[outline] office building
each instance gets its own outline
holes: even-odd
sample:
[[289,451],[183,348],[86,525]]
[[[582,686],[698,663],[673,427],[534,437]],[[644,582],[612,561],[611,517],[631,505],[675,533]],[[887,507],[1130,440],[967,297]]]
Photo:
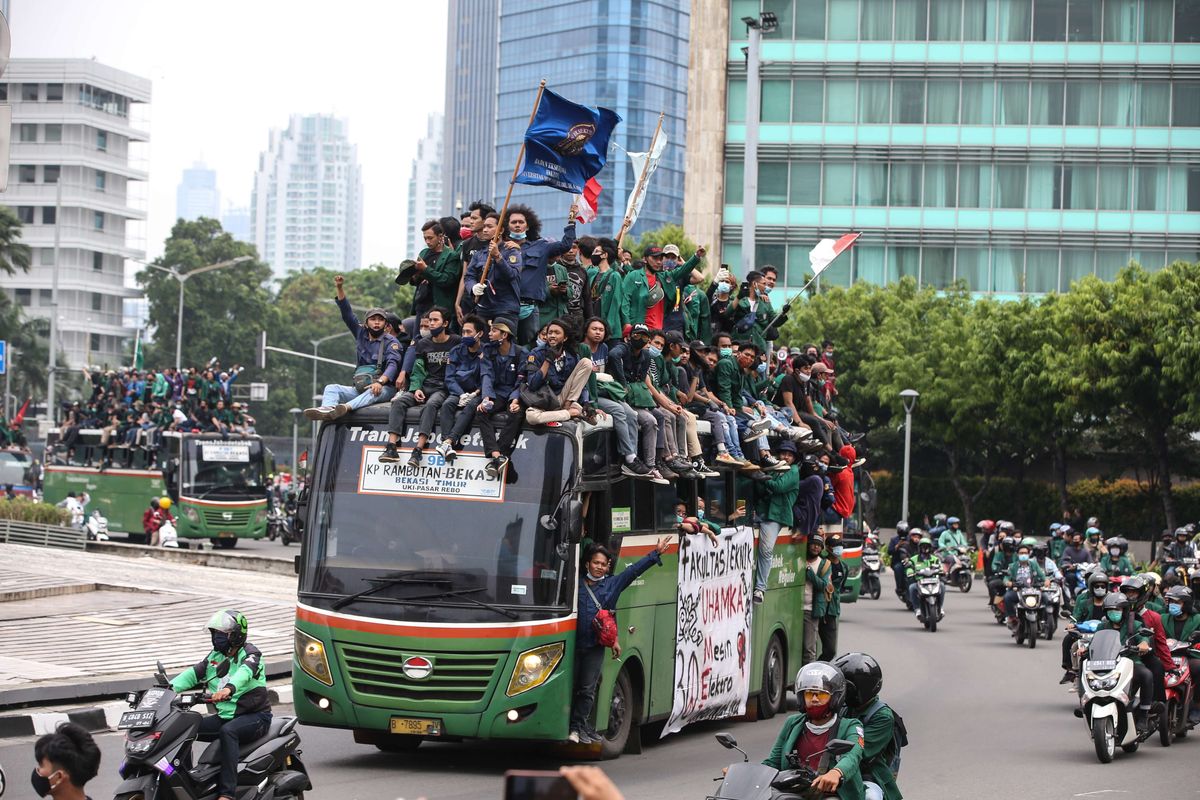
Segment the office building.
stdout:
[[0,99],[13,108],[8,188],[0,202],[14,211],[23,224],[22,241],[32,249],[32,269],[4,278],[3,289],[29,317],[50,318],[54,311],[54,289],[57,277],[57,347],[65,356],[58,366],[75,370],[87,364],[116,366],[126,362],[135,330],[124,323],[124,300],[141,293],[125,285],[125,259],[144,259],[148,127],[146,122],[151,94],[151,81],[88,59],[12,59],[0,84]]
[[689,189],[689,224],[722,234],[722,261],[740,265],[744,170],[747,19],[773,11],[779,27],[763,37],[754,264],[779,265],[787,287],[800,286],[809,267],[807,254],[818,239],[860,230],[864,236],[820,280],[843,286],[857,279],[883,283],[907,276],[939,289],[961,280],[974,292],[1005,296],[1061,291],[1085,274],[1110,279],[1131,259],[1152,270],[1178,258],[1196,262],[1200,244],[1200,29],[1200,3],[1186,0],[773,0],[699,0],[692,13],[699,57],[724,66],[721,99],[694,96],[689,121],[709,102],[706,113],[721,112],[725,123],[689,140],[689,173],[724,161],[723,204],[707,205]]
[[223,229],[236,239],[248,243],[254,243],[252,224],[251,211],[248,206],[235,206],[229,205],[220,218]]
[[417,144],[417,156],[413,159],[408,187],[406,244],[405,257],[414,258],[425,246],[420,227],[427,220],[445,216],[449,211],[444,201],[443,158],[443,114],[434,112],[428,116],[427,133]]
[[261,154],[253,188],[251,210],[254,240],[261,258],[271,265],[276,278],[294,270],[321,267],[344,271],[361,267],[362,227],[362,186],[356,146],[349,141],[348,122],[333,115],[291,115],[287,128],[271,130],[267,150]]
[[182,177],[177,187],[176,219],[195,220],[201,217],[219,219],[220,197],[216,182],[216,171],[207,168],[202,162],[195,162],[191,168],[183,170]]
[[497,62],[499,50],[499,0],[449,0],[446,51],[445,125],[443,163],[443,193],[448,207],[445,211],[456,213],[479,199],[490,201],[494,192],[495,130],[497,87]]
[[[665,113],[663,127],[670,143],[650,184],[634,234],[670,223],[679,224],[683,213],[685,127],[687,113],[690,2],[674,0],[646,3],[635,0],[513,0],[502,4],[500,13],[497,116],[494,174],[497,201],[504,200],[541,78],[547,78],[547,87],[575,103],[611,108],[623,118],[613,137],[618,146],[631,151],[648,151],[661,112]],[[597,179],[603,185],[598,220],[581,228],[580,233],[613,236],[620,227],[626,203],[637,182],[628,158],[614,148]],[[528,204],[542,216],[544,236],[560,237],[572,196],[550,188],[519,185],[513,191],[513,202]]]

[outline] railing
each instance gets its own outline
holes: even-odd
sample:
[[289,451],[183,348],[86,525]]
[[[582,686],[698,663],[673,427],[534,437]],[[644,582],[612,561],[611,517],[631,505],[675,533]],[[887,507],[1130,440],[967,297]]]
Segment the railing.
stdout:
[[81,530],[59,526],[55,526],[4,519],[0,519],[0,543],[20,544],[37,546],[65,548],[82,550],[86,548],[86,534]]

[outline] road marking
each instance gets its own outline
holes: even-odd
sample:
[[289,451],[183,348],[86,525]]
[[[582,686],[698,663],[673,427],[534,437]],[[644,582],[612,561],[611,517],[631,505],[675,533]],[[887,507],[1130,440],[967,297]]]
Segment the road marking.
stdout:
[[1087,797],[1105,794],[1127,794],[1131,792],[1125,790],[1106,789],[1095,791],[1075,794],[1074,797]]

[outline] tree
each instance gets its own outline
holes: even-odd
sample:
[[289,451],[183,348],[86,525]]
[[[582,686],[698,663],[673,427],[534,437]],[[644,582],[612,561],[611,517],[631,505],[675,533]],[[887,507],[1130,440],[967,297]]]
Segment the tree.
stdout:
[[0,272],[10,276],[15,275],[17,271],[26,272],[30,269],[31,261],[31,250],[29,246],[19,241],[22,235],[22,224],[10,208],[0,206]]

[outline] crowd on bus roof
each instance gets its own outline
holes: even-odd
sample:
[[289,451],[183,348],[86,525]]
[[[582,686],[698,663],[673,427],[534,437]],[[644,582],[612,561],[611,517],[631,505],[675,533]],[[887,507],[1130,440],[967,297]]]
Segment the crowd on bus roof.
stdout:
[[121,368],[105,370],[82,368],[84,378],[91,386],[91,393],[87,400],[63,404],[60,412],[58,441],[54,445],[55,457],[73,461],[82,430],[100,430],[101,466],[112,466],[114,458],[128,461],[130,452],[136,449],[158,451],[163,431],[230,434],[254,432],[255,421],[245,405],[232,398],[232,386],[244,368],[238,364],[225,370],[215,357],[206,366],[181,369],[170,367],[154,369]]

